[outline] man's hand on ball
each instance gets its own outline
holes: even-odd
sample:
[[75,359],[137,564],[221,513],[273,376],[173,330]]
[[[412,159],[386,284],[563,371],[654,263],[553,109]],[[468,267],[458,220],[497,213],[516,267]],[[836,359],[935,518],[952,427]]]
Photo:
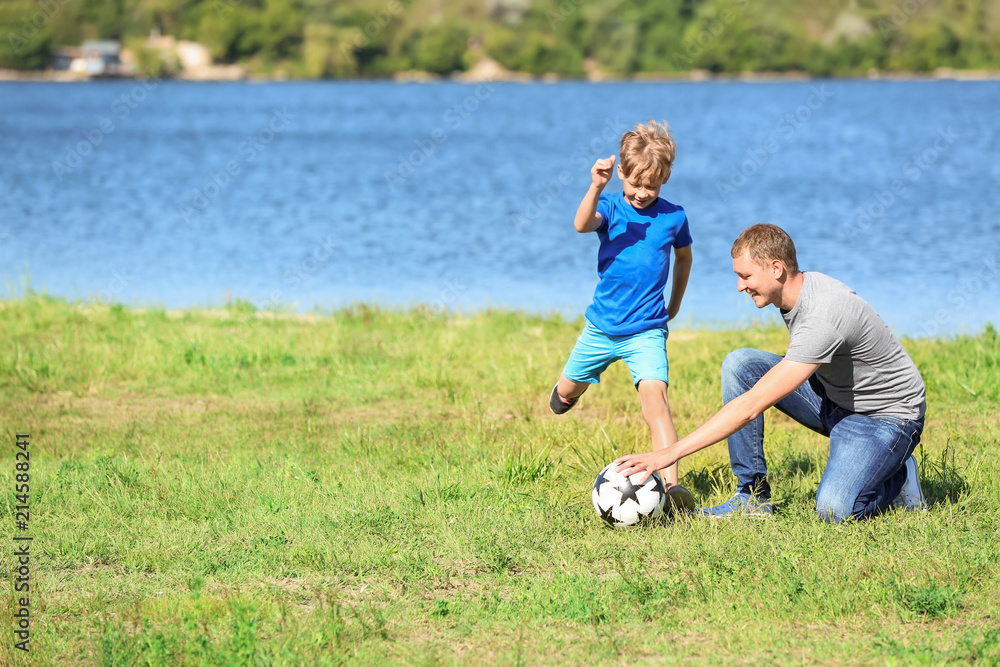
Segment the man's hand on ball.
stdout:
[[633,454],[622,456],[615,460],[616,471],[628,477],[639,472],[645,472],[641,479],[637,481],[639,485],[643,484],[653,472],[669,467],[673,463],[666,449],[661,449],[654,452],[642,454]]

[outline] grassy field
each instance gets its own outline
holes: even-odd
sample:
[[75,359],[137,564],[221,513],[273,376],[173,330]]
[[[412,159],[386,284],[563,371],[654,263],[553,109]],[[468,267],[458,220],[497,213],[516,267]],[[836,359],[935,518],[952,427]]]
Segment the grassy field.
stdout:
[[[569,415],[553,417],[545,401],[582,323],[502,311],[456,317],[428,311],[388,312],[358,307],[323,316],[260,315],[238,301],[225,310],[174,312],[73,304],[32,294],[0,304],[0,422],[4,433],[2,525],[4,570],[15,573],[15,433],[30,433],[30,654],[13,649],[15,595],[9,583],[0,610],[0,665],[668,664],[1000,664],[1000,344],[995,329],[946,340],[904,340],[928,384],[928,421],[918,458],[931,507],[927,514],[893,512],[867,522],[832,527],[813,513],[814,494],[826,459],[826,441],[770,411],[767,440],[778,514],[768,521],[709,522],[685,517],[629,531],[608,530],[591,508],[590,487],[598,469],[620,453],[648,448],[648,437],[625,366],[617,363]],[[784,352],[784,330],[750,328],[739,331],[674,331],[669,341],[672,407],[681,433],[689,432],[721,405],[718,370],[725,353],[743,345]],[[734,488],[724,444],[681,461],[681,482],[704,504],[725,500]]]

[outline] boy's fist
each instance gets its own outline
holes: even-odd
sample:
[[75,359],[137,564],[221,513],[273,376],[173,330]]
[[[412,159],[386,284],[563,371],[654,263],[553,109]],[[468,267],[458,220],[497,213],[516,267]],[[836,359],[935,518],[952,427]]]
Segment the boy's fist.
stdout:
[[595,163],[591,170],[593,182],[598,188],[602,188],[610,181],[616,158],[617,156],[613,155],[606,159],[598,159]]

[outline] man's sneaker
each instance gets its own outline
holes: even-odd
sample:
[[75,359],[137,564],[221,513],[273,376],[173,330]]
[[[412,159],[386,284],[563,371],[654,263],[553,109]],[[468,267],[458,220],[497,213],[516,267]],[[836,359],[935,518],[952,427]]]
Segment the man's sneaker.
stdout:
[[558,382],[553,388],[550,396],[549,403],[550,410],[557,415],[563,414],[568,411],[574,406],[578,399],[579,398],[570,399],[568,403],[563,400],[557,392]]
[[907,459],[904,464],[906,471],[906,478],[902,488],[898,495],[893,501],[893,506],[897,508],[901,508],[907,511],[927,511],[926,504],[926,500],[920,484],[919,472],[916,460],[914,456],[910,455]]
[[696,508],[695,514],[703,517],[717,519],[729,518],[735,515],[740,514],[755,518],[767,518],[773,514],[773,503],[769,500],[761,500],[745,494],[738,493],[724,503],[713,507]]

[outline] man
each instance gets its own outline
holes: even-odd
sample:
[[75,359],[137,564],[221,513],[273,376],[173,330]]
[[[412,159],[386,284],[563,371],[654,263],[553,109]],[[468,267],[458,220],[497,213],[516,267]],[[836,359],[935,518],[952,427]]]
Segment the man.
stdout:
[[740,512],[759,517],[773,513],[763,446],[763,412],[773,405],[803,425],[830,438],[830,455],[817,492],[816,511],[822,519],[833,523],[870,517],[892,506],[923,510],[924,501],[913,451],[920,440],[924,422],[925,390],[921,375],[897,339],[870,306],[844,284],[820,273],[799,271],[794,244],[782,228],[761,223],[744,230],[731,248],[738,290],[749,294],[759,309],[771,304],[779,308],[789,331],[789,346],[784,357],[754,349],[739,349],[726,356],[722,368],[723,408],[703,425],[664,450],[618,458],[618,470],[626,474],[663,469],[683,457],[728,438],[731,465],[740,485],[732,499],[721,505],[698,510],[704,517],[723,518]]

